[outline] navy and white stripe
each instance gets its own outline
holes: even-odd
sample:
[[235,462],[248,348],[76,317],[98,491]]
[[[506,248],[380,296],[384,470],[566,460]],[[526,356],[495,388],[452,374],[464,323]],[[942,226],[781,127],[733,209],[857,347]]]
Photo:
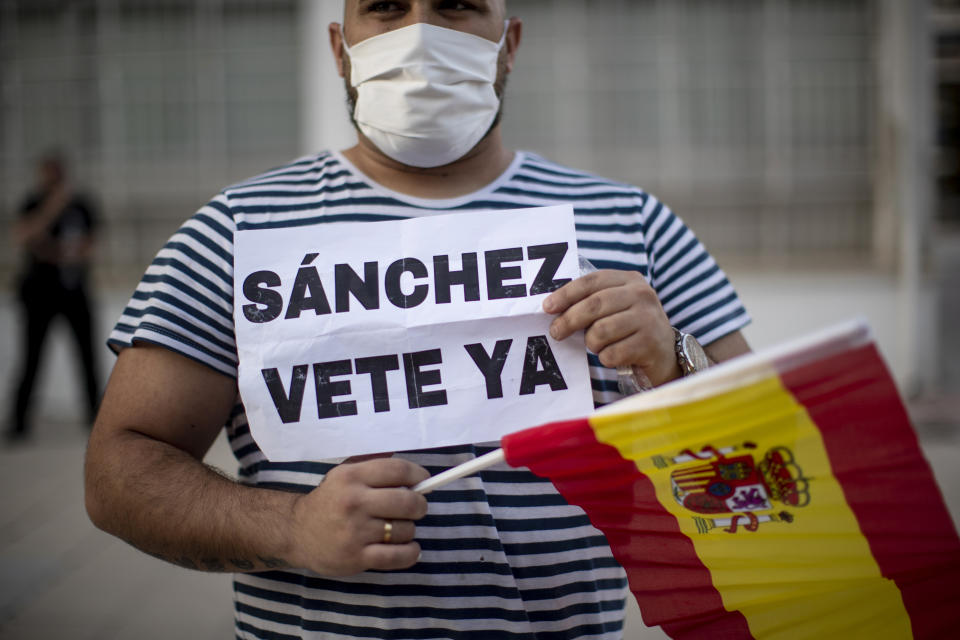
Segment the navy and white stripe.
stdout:
[[[570,202],[574,205],[579,251],[599,268],[638,270],[655,288],[672,323],[706,344],[742,327],[750,320],[726,277],[695,237],[669,209],[642,190],[559,166],[531,154],[519,153],[502,177],[473,195],[444,200],[426,200],[395,193],[369,181],[338,153],[325,153],[296,161],[227,189],[199,211],[169,241],[148,269],[108,341],[116,351],[139,341],[160,344],[235,378],[236,352],[233,330],[233,236],[239,231],[295,226],[322,239],[324,224],[398,219],[466,210],[505,209]],[[525,471],[499,466],[429,494],[430,513],[417,525],[417,538],[423,549],[422,561],[407,571],[369,572],[346,579],[331,579],[299,570],[236,575],[235,581],[237,637],[488,638],[612,638],[621,636],[626,581],[603,538],[578,508],[567,505],[550,484]],[[226,428],[238,464],[241,483],[304,492],[314,489],[334,463],[275,463],[267,461],[251,437],[242,405],[238,403]],[[489,443],[399,454],[435,473],[493,449]],[[616,372],[601,366],[595,356],[588,355],[595,400],[599,405],[618,399]]]

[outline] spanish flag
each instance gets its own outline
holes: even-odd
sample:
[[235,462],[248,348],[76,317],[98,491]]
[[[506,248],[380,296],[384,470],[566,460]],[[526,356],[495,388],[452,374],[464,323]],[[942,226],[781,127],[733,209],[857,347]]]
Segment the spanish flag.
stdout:
[[960,541],[892,380],[865,326],[856,323],[770,353],[753,355],[604,408],[588,418],[544,425],[509,435],[501,441],[507,462],[550,479],[569,502],[580,506],[606,536],[614,555],[625,569],[647,625],[659,625],[672,638],[960,638]]

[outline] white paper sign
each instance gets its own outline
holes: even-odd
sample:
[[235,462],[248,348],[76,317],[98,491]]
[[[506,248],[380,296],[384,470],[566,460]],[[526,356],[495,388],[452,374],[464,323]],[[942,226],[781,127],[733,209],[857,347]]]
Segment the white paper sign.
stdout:
[[236,237],[234,317],[239,358],[239,388],[254,439],[270,461],[308,460],[490,441],[516,430],[550,421],[587,415],[594,408],[582,332],[559,343],[548,336],[550,317],[540,309],[544,296],[579,274],[572,209],[569,205],[504,211],[469,212],[372,223],[333,223],[308,227],[237,231]]

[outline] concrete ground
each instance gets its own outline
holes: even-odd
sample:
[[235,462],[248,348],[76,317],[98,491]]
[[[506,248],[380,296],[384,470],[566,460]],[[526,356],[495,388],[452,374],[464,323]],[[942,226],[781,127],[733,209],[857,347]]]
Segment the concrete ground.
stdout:
[[[0,519],[0,639],[74,639],[232,638],[231,584],[229,576],[188,571],[163,563],[95,529],[88,519],[83,506],[82,467],[86,436],[82,425],[70,423],[40,423],[31,443],[0,451],[0,480],[6,488]],[[220,464],[229,463],[231,455],[225,444],[220,442],[211,458]]]
[[[0,486],[6,487],[0,500],[0,639],[40,639],[55,638],[92,639],[227,638],[233,635],[230,576],[192,572],[160,562],[93,528],[85,514],[82,495],[82,461],[86,435],[85,428],[70,417],[78,399],[69,374],[73,365],[61,333],[52,343],[38,398],[38,421],[31,441],[17,446],[0,448]],[[914,407],[923,448],[933,468],[956,524],[960,517],[960,403],[947,397],[939,404]],[[17,348],[14,316],[10,299],[0,295],[0,381],[9,386]],[[667,637],[658,630],[645,628],[635,607],[631,607],[625,637],[629,640],[647,640]],[[219,439],[207,461],[229,472],[236,468],[224,438]],[[101,304],[99,325],[103,334],[124,302],[118,295]],[[755,318],[768,332],[778,301],[766,306],[751,305]],[[761,283],[740,287],[746,298],[772,299],[775,293]],[[764,334],[747,335],[755,346],[763,346]],[[102,367],[105,373],[112,361],[103,351]],[[8,411],[9,393],[4,393],[2,409]]]

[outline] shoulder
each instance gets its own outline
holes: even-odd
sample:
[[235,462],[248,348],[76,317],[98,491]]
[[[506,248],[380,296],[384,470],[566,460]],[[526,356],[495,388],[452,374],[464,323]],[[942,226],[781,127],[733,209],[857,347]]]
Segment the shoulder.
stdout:
[[331,153],[323,152],[296,159],[286,164],[245,179],[224,188],[199,209],[183,226],[189,227],[198,223],[204,223],[210,226],[222,237],[231,238],[244,214],[264,208],[270,209],[275,203],[316,195],[318,183],[331,180],[343,168]]
[[369,186],[356,176],[338,154],[329,151],[303,157],[225,188],[211,204],[230,217],[238,230],[250,230],[277,226],[300,225],[313,221],[331,205],[346,205],[355,203],[351,194],[358,190],[369,190]]
[[298,158],[286,164],[248,178],[227,187],[222,191],[228,198],[273,191],[294,191],[322,182],[341,178],[347,175],[346,170],[334,154],[328,151],[318,153]]
[[633,231],[647,232],[651,225],[659,221],[665,215],[673,216],[661,201],[641,187],[556,163],[531,152],[524,152],[523,161],[513,177],[513,185],[531,194],[546,193],[562,197],[574,205],[576,217],[586,224],[603,223],[621,226],[626,222],[625,217],[631,218],[630,224]]
[[616,213],[627,213],[634,210],[639,212],[655,199],[642,188],[623,182],[603,177],[586,171],[565,166],[529,152],[523,152],[522,161],[512,179],[513,184],[532,193],[540,192],[561,194],[567,197],[574,205],[578,212],[598,207],[617,208]]
[[552,185],[564,185],[574,187],[581,187],[586,189],[601,187],[627,195],[645,195],[643,189],[626,183],[606,178],[587,171],[569,167],[544,158],[537,154],[529,152],[522,152],[522,160],[515,177],[532,182],[539,182]]

